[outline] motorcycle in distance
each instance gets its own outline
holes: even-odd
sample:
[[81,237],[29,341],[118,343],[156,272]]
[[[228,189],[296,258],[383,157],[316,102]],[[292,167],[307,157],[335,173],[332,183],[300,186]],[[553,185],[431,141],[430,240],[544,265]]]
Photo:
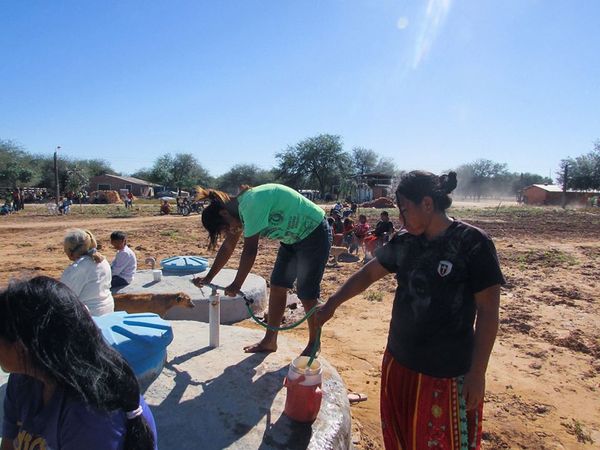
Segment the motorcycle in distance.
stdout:
[[202,213],[204,206],[203,201],[199,201],[188,202],[186,198],[185,200],[178,208],[179,212],[184,216],[188,216],[192,212],[200,214]]

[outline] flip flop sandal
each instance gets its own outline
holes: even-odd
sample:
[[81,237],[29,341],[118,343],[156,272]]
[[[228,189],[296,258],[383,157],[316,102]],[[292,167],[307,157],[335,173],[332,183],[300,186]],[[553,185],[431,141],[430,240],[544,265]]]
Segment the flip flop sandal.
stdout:
[[348,393],[348,398],[350,405],[351,405],[362,402],[367,400],[368,398],[367,394],[361,393],[352,392]]

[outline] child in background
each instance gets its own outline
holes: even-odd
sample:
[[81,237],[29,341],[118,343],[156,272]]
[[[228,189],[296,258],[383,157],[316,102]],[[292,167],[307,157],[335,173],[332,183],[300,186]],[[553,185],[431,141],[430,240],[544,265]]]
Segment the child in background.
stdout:
[[340,212],[338,211],[333,211],[332,216],[328,220],[329,222],[331,218],[330,225],[332,229],[333,241],[333,245],[337,246],[341,246],[343,241],[344,224],[343,224]]
[[137,259],[135,254],[127,244],[127,237],[125,233],[121,231],[115,231],[110,235],[111,245],[118,251],[111,265],[112,277],[111,288],[116,288],[128,285],[132,282],[134,274],[137,268]]
[[351,246],[353,240],[354,222],[351,218],[346,218],[343,222],[343,245],[347,247]]
[[327,220],[330,230],[332,237],[333,240],[335,238],[334,229],[334,220],[332,217],[328,217]]
[[349,252],[352,253],[354,249],[358,253],[358,249],[363,246],[363,240],[367,235],[370,229],[370,225],[367,223],[367,219],[366,215],[361,214],[359,217],[359,222],[354,228],[353,232],[354,236],[352,244]]

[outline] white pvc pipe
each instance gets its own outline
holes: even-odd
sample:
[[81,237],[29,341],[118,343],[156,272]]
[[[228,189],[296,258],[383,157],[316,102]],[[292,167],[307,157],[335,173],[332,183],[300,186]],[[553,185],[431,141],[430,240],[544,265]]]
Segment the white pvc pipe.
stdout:
[[209,298],[209,346],[214,349],[220,345],[220,337],[219,333],[220,323],[220,296],[216,290],[217,289],[213,289],[212,294]]

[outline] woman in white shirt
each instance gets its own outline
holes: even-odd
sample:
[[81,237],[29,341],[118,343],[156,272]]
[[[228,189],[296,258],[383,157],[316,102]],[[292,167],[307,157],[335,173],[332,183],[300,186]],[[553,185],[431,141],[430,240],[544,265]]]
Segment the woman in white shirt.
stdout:
[[98,252],[96,239],[89,230],[73,229],[68,231],[64,239],[64,252],[73,263],[64,270],[61,281],[69,287],[86,306],[89,310],[92,316],[100,316],[114,312],[114,300],[110,291],[111,279],[111,268],[105,257]]

